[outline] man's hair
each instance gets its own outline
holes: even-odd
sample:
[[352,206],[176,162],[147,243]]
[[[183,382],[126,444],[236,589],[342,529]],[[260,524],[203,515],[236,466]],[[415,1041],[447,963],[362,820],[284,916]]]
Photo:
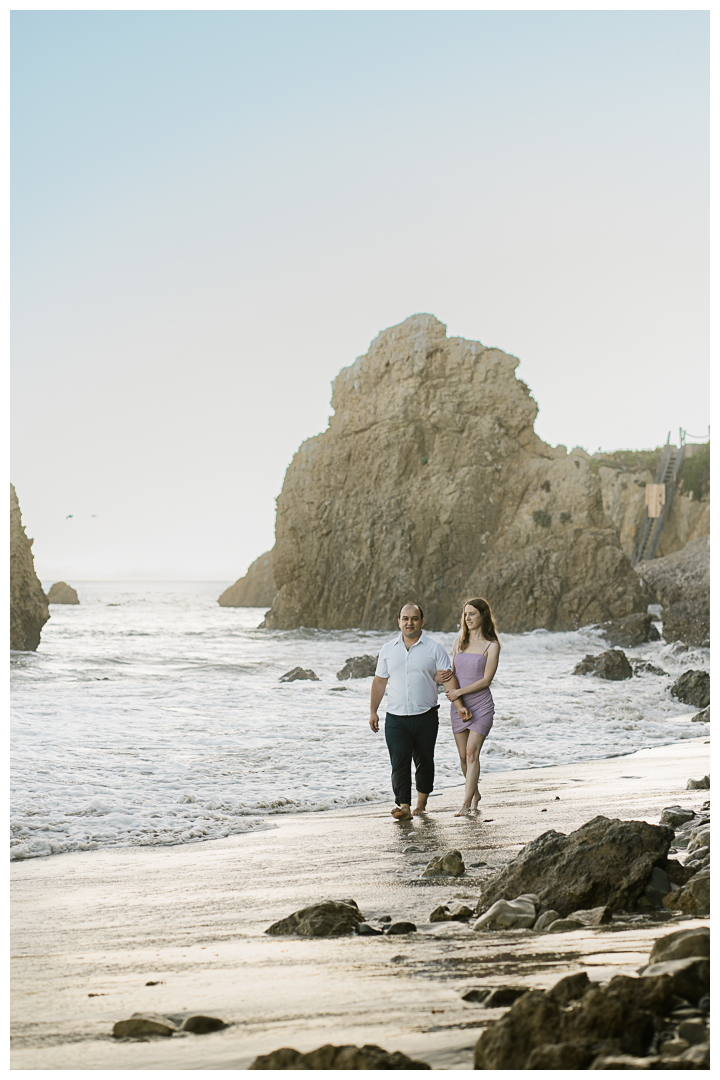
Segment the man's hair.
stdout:
[[424,614],[422,608],[417,603],[411,602],[407,602],[400,607],[398,614],[398,619],[401,619],[402,611],[405,606],[411,606],[416,608],[420,612],[420,616],[424,621]]

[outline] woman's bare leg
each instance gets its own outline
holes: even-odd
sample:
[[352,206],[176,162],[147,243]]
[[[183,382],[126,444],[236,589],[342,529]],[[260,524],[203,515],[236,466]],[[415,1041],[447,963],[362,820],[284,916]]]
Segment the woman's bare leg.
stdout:
[[465,765],[464,772],[466,780],[463,804],[456,816],[464,816],[472,809],[476,808],[480,797],[478,786],[479,772],[479,754],[486,736],[471,730],[460,735],[466,736],[465,755]]
[[[458,732],[454,735],[460,759],[463,776],[466,777],[467,771],[466,751],[470,730]],[[475,792],[472,798],[471,805],[471,809],[477,809],[477,805],[481,798],[479,790],[476,784]]]

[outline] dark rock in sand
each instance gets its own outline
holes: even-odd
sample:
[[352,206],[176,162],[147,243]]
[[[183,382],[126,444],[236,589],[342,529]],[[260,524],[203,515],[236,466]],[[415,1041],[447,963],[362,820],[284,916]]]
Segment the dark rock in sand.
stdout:
[[491,992],[489,988],[481,988],[471,987],[459,993],[462,1000],[477,1004],[484,1002]]
[[692,915],[709,915],[710,909],[710,874],[709,869],[703,869],[694,875],[687,884],[665,896],[663,900],[663,907],[673,911],[680,911]]
[[416,932],[418,927],[413,923],[409,921],[397,921],[388,925],[384,932],[387,935],[401,935]]
[[676,828],[691,820],[695,815],[695,811],[677,806],[663,808],[660,819],[660,824],[667,825]]
[[440,905],[433,910],[428,918],[430,922],[452,921],[463,922],[467,921],[473,916],[474,911],[466,905],[458,903],[451,905]]
[[129,1019],[116,1022],[113,1027],[113,1036],[119,1038],[148,1035],[171,1036],[179,1030],[178,1026],[167,1017],[157,1013],[134,1013]]
[[710,702],[710,676],[708,672],[700,670],[688,670],[679,677],[671,688],[670,693],[680,701],[700,709],[707,707]]
[[641,979],[656,980],[664,977],[668,979],[671,989],[671,994],[696,1004],[709,991],[710,983],[710,963],[709,958],[701,957],[685,957],[687,958],[664,961],[651,964],[643,969]]
[[305,1054],[291,1048],[283,1048],[266,1055],[259,1055],[248,1068],[253,1070],[423,1070],[432,1068],[426,1063],[412,1059],[398,1051],[390,1053],[379,1047],[371,1044],[360,1047],[353,1045],[335,1046],[327,1044]]
[[35,571],[32,550],[33,540],[27,537],[22,521],[20,508],[14,487],[10,484],[10,650],[34,651],[38,648],[42,628],[49,618],[48,602]]
[[373,924],[366,922],[362,922],[355,925],[355,934],[362,936],[378,936],[383,934],[383,930]]
[[636,613],[607,623],[601,624],[600,628],[611,647],[632,648],[648,642],[659,640],[660,636],[651,614],[645,613]]
[[327,901],[305,907],[271,925],[264,933],[272,935],[297,935],[309,937],[330,937],[352,933],[356,925],[366,921],[353,900]]
[[319,677],[310,669],[303,669],[298,666],[286,673],[278,680],[283,683],[301,680],[306,680],[319,681]]
[[696,714],[692,717],[692,722],[697,722],[710,723],[710,707],[709,705],[700,712]]
[[221,1030],[228,1026],[226,1022],[216,1017],[209,1016],[202,1014],[195,1014],[186,1018],[182,1023],[181,1030],[185,1031],[189,1031],[196,1034],[203,1034]]
[[431,859],[421,877],[452,876],[457,877],[465,873],[465,866],[460,852],[456,850],[452,850],[443,855],[435,856]]
[[47,595],[48,604],[58,604],[79,605],[79,599],[76,590],[64,582],[53,583]]
[[484,1008],[498,1008],[510,1006],[528,991],[527,987],[500,987],[492,989],[483,1002]]
[[569,835],[550,830],[528,844],[502,872],[483,889],[479,910],[485,912],[500,898],[528,893],[536,893],[542,907],[555,909],[563,917],[570,916],[574,911],[605,906],[612,910],[632,908],[645,888],[654,865],[666,856],[673,838],[673,830],[666,826],[649,824],[642,821],[624,821],[598,816]]
[[632,668],[624,652],[619,649],[612,649],[597,655],[588,655],[574,667],[573,674],[579,675],[592,674],[597,677],[612,681],[619,681],[632,677],[633,673]]
[[356,678],[364,678],[374,676],[377,667],[378,655],[373,656],[366,654],[361,656],[351,657],[346,660],[345,664],[341,670],[337,672],[337,678],[341,680]]
[[684,959],[688,957],[701,957],[710,958],[710,927],[700,927],[698,928],[675,931],[657,940],[650,954],[648,964],[672,960]]
[[556,1004],[565,1005],[582,997],[593,985],[585,971],[581,971],[564,977],[548,991],[548,995]]

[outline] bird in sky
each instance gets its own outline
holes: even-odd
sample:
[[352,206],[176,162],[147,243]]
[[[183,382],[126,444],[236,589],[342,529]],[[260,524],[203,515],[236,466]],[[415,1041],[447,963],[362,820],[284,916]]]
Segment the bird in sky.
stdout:
[[71,518],[75,515],[72,514],[70,514],[66,516],[66,520]]

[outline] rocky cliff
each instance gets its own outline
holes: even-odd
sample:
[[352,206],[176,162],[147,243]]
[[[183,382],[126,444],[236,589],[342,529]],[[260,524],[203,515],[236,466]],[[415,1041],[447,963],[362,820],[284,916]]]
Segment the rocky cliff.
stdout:
[[474,341],[447,337],[444,324],[424,313],[380,333],[364,356],[340,372],[333,384],[333,414],[326,432],[303,443],[289,467],[278,503],[273,569],[278,592],[264,625],[269,627],[394,628],[398,603],[414,599],[424,606],[428,628],[451,630],[457,626],[462,600],[474,594],[488,598],[504,631],[515,632],[543,627],[557,631],[616,618],[646,608],[640,585],[604,512],[600,482],[585,456],[547,445],[532,430],[538,409],[525,384],[515,377],[518,359]]
[[14,650],[36,650],[40,641],[41,629],[49,617],[47,600],[35,572],[32,551],[32,540],[27,537],[21,518],[21,512],[14,487],[11,483],[10,488],[10,648]]
[[667,641],[681,640],[691,645],[708,645],[710,632],[710,547],[708,537],[692,540],[681,550],[669,555],[640,563],[636,571],[648,585],[662,606],[663,634]]
[[266,552],[253,562],[245,575],[222,593],[218,600],[220,606],[237,607],[270,607],[274,600],[277,592],[273,575],[273,552]]

